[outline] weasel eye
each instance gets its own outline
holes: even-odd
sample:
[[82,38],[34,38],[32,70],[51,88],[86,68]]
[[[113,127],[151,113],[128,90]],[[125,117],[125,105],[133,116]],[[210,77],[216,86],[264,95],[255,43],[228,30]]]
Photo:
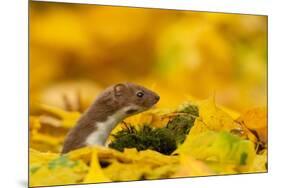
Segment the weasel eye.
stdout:
[[144,93],[142,92],[137,92],[137,94],[136,95],[141,98],[142,96],[143,98]]

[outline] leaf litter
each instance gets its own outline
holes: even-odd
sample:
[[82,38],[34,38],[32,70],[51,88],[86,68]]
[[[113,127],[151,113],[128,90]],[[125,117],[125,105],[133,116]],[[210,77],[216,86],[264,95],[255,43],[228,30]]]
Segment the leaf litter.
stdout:
[[[224,108],[218,107],[212,98],[202,101],[189,103],[185,103],[178,108],[166,110],[154,109],[134,116],[125,120],[114,129],[108,141],[108,147],[86,147],[75,150],[60,156],[63,139],[69,129],[74,126],[81,113],[71,112],[48,106],[42,106],[43,114],[56,119],[59,121],[48,121],[49,131],[44,131],[47,122],[42,121],[42,116],[32,116],[30,120],[30,162],[30,186],[40,186],[72,184],[139,180],[216,175],[261,172],[267,172],[267,110],[263,107],[250,109],[235,118]],[[51,134],[57,130],[56,136]]]

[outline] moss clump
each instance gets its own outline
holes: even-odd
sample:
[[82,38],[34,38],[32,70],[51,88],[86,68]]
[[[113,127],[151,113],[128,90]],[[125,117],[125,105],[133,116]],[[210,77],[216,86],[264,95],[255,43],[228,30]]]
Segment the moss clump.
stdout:
[[153,128],[147,125],[142,126],[139,130],[137,129],[133,126],[129,125],[127,128],[120,131],[113,135],[115,139],[112,143],[109,144],[109,147],[122,151],[126,148],[135,148],[139,151],[148,149],[155,150],[161,153],[166,154],[171,154],[176,148],[176,142],[171,132],[166,129],[162,128]]
[[173,133],[177,143],[178,144],[182,143],[185,139],[186,135],[187,135],[194,124],[195,119],[199,116],[199,111],[197,106],[193,105],[186,105],[182,110],[178,111],[180,115],[175,116],[174,118],[170,120],[166,126],[166,128],[170,130]]
[[175,113],[176,115],[172,118],[170,120],[165,127],[161,128],[154,128],[151,126],[147,125],[139,126],[138,130],[135,126],[129,125],[125,128],[113,135],[114,141],[108,146],[117,150],[122,151],[126,148],[135,148],[139,151],[149,149],[154,150],[167,155],[171,154],[177,147],[177,145],[182,143],[193,125],[195,120],[198,115],[198,107],[194,105],[188,105],[183,108]]

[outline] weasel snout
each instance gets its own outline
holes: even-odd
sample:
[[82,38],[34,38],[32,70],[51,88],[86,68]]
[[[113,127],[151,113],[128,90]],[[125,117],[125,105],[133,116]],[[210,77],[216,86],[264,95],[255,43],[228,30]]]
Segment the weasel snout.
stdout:
[[160,96],[159,95],[155,95],[154,100],[155,100],[155,104],[160,100]]

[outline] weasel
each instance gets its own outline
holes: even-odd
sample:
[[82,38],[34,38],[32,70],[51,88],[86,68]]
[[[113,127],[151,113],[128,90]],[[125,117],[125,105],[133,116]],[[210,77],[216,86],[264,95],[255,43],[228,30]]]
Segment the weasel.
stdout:
[[160,97],[154,92],[142,86],[132,83],[120,83],[109,87],[102,92],[96,99],[93,103],[82,115],[74,127],[68,133],[64,142],[62,153],[63,154],[76,149],[87,146],[99,145],[104,146],[107,139],[109,135],[113,128],[125,118],[130,116],[144,111],[150,108],[159,101]]

